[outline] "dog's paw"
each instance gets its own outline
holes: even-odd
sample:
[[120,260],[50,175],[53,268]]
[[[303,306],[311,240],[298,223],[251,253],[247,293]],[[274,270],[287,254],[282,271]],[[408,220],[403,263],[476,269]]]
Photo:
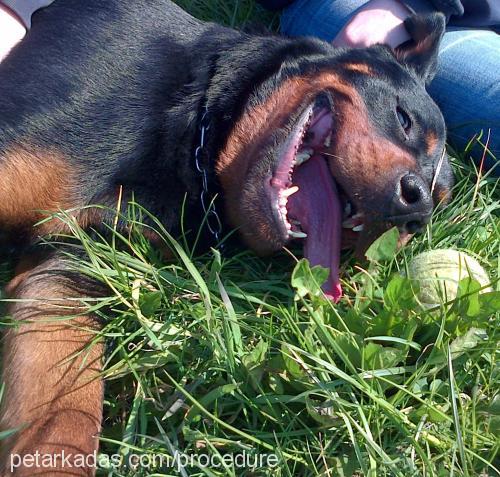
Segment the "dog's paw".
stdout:
[[440,11],[447,15],[451,15],[462,16],[464,13],[464,8],[460,0],[431,0],[434,6]]

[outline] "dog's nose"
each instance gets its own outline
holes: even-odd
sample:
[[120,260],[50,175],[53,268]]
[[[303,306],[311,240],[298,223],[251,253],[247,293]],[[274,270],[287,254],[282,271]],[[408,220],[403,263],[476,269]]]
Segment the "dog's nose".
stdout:
[[412,233],[419,232],[429,221],[432,213],[433,205],[432,197],[429,189],[423,178],[414,173],[408,173],[402,177],[396,187],[391,206],[391,218],[392,222],[405,232]]

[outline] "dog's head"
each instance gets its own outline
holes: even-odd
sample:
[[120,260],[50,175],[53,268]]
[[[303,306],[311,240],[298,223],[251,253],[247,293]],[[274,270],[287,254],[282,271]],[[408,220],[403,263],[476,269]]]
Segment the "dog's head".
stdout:
[[329,50],[330,54],[310,56],[283,63],[281,70],[257,88],[231,132],[218,160],[217,171],[223,188],[228,218],[234,227],[238,227],[246,243],[261,254],[277,251],[294,239],[304,241],[304,253],[313,265],[319,264],[330,268],[330,278],[324,286],[325,292],[336,300],[340,295],[338,272],[340,247],[352,247],[361,255],[375,238],[392,226],[399,227],[402,243],[412,234],[422,229],[429,220],[434,206],[449,199],[452,176],[445,150],[445,125],[440,111],[424,89],[435,72],[438,46],[444,30],[444,16],[436,14],[423,17],[410,17],[406,24],[415,42],[395,52],[381,45],[363,49]]

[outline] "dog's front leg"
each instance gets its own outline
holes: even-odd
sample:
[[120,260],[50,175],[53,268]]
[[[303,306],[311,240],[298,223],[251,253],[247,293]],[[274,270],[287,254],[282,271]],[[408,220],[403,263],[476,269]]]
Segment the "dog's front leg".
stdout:
[[90,280],[71,270],[61,257],[53,254],[37,264],[24,267],[10,284],[10,294],[17,300],[10,305],[9,314],[14,320],[14,326],[5,333],[3,355],[3,378],[5,393],[2,408],[1,430],[18,429],[13,436],[2,442],[0,476],[91,476],[96,472],[94,467],[102,416],[103,384],[99,376],[103,347],[97,336],[99,325],[95,318],[85,313],[85,307],[78,298],[95,295],[97,287]]

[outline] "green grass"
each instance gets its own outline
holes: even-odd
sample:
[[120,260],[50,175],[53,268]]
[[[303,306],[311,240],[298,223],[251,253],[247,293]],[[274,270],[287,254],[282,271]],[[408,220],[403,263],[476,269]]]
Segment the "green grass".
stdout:
[[[343,274],[348,297],[337,307],[317,296],[313,276],[302,261],[292,276],[301,299],[294,299],[290,282],[291,260],[286,256],[264,262],[247,253],[221,260],[217,253],[193,260],[179,248],[179,262],[167,266],[145,255],[137,242],[128,242],[129,252],[117,252],[106,244],[82,239],[92,260],[85,272],[108,282],[116,292],[107,305],[115,311],[104,332],[116,342],[108,366],[107,421],[103,450],[127,452],[129,444],[143,452],[172,454],[172,448],[165,444],[165,436],[180,452],[220,454],[249,450],[259,453],[275,453],[280,464],[266,475],[438,475],[477,476],[482,471],[494,476],[500,418],[498,407],[499,372],[496,362],[499,314],[484,302],[481,310],[469,313],[470,297],[457,302],[452,308],[428,313],[419,308],[400,273],[413,255],[424,250],[447,247],[464,250],[478,258],[496,282],[500,241],[498,186],[492,179],[474,180],[474,174],[462,167],[453,205],[437,214],[427,233],[384,264],[373,263],[365,270],[349,262]],[[212,475],[251,475],[235,468]],[[204,469],[190,469],[189,475],[211,475]]]
[[253,0],[176,0],[176,3],[194,16],[205,21],[211,21],[235,28],[240,28],[250,26],[254,24],[267,27],[273,30],[277,30],[279,23],[279,15],[266,10]]
[[[105,325],[102,335],[110,344],[104,375],[107,381],[104,430],[100,450],[105,455],[156,455],[168,459],[173,455],[200,456],[201,462],[177,471],[174,463],[166,460],[163,469],[109,468],[100,475],[317,476],[464,476],[497,475],[500,416],[498,391],[500,375],[497,363],[500,291],[480,296],[473,287],[463,290],[463,296],[450,305],[427,312],[416,303],[412,284],[401,273],[414,255],[425,250],[447,247],[463,250],[478,258],[491,275],[494,288],[498,291],[500,231],[499,185],[495,180],[477,176],[472,168],[456,164],[458,180],[452,205],[436,213],[426,233],[394,255],[389,234],[364,269],[347,257],[343,276],[347,297],[336,307],[322,297],[318,287],[323,271],[309,268],[304,260],[298,261],[292,274],[293,260],[287,253],[264,261],[247,252],[223,259],[216,250],[197,258],[157,227],[178,258],[173,263],[163,263],[142,237],[144,210],[132,203],[128,215],[131,232],[127,237],[112,232],[111,241],[89,236],[73,225],[74,256],[84,251],[88,258],[75,260],[75,268],[109,285],[111,295],[93,304],[93,310],[104,317]],[[204,457],[243,454],[276,456],[278,463],[273,469],[204,468]]]
[[[346,254],[343,272],[345,298],[336,306],[321,297],[317,284],[323,274],[285,253],[264,261],[245,251],[223,258],[216,250],[197,258],[157,227],[178,260],[166,264],[142,237],[144,210],[132,203],[128,215],[131,231],[127,238],[111,231],[111,240],[92,236],[73,226],[75,256],[84,251],[87,258],[75,260],[75,268],[109,285],[110,295],[92,304],[93,311],[103,317],[105,325],[101,335],[109,344],[104,375],[106,382],[105,422],[101,442],[101,454],[119,454],[126,459],[134,454],[159,455],[171,460],[172,455],[198,455],[202,460],[184,468],[133,469],[131,465],[100,470],[100,475],[127,476],[157,475],[224,476],[443,476],[499,476],[500,410],[498,352],[499,309],[500,186],[497,180],[480,175],[463,161],[454,160],[457,181],[452,204],[436,213],[426,231],[398,253],[392,253],[389,235],[371,261],[362,267]],[[496,293],[480,296],[471,285],[456,302],[432,311],[421,309],[414,297],[415,284],[402,277],[408,263],[419,252],[439,248],[456,248],[475,256],[489,272]],[[236,4],[227,0],[214,7],[202,1],[181,3],[199,16],[238,25],[262,13],[249,0]],[[203,467],[205,457],[243,454],[276,456],[277,465],[272,468]]]

